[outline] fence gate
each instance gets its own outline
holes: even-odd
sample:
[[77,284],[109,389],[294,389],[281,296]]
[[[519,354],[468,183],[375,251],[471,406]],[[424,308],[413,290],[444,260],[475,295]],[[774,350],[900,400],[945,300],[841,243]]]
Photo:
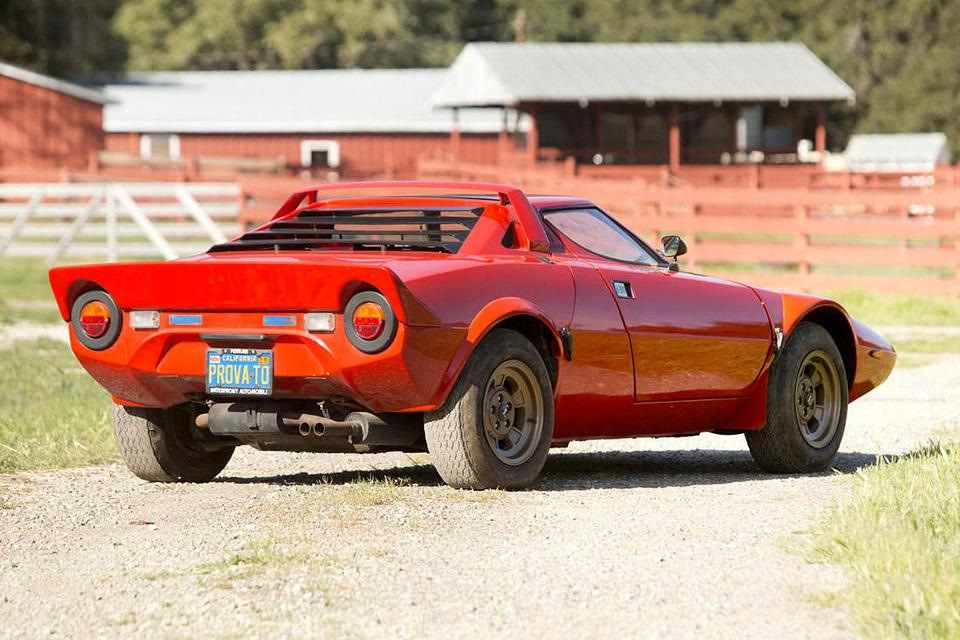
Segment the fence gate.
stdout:
[[236,183],[108,183],[86,184],[55,183],[51,184],[0,184],[0,256],[44,257],[52,264],[67,256],[89,259],[104,258],[111,263],[125,257],[161,257],[168,260],[206,250],[213,243],[220,243],[240,231],[238,221],[241,208],[241,187]]

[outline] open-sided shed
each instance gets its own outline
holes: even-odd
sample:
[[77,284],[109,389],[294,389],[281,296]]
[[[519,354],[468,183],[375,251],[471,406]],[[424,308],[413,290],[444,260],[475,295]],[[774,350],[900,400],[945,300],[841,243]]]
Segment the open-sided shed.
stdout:
[[817,151],[826,149],[825,106],[832,102],[853,102],[854,90],[800,43],[661,43],[631,44],[563,43],[479,43],[466,45],[431,98],[434,107],[454,109],[456,122],[460,110],[493,106],[529,113],[533,123],[525,144],[532,162],[550,154],[598,164],[668,164],[675,169],[682,163],[714,163],[764,160],[797,161],[797,141],[811,138]]

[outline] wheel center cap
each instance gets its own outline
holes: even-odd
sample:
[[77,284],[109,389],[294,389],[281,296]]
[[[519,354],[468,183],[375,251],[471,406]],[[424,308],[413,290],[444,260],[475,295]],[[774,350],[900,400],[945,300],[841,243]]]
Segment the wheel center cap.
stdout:
[[497,388],[492,391],[489,397],[489,410],[488,427],[491,434],[499,439],[506,437],[514,427],[514,407],[510,401],[508,392],[502,388]]

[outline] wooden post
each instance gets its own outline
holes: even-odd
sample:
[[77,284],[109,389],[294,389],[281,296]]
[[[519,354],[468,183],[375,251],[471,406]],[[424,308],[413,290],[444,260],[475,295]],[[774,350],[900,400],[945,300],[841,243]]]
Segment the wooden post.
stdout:
[[[954,237],[954,247],[956,258],[954,266],[955,270],[955,293],[960,296],[960,233],[956,233]],[[954,208],[954,220],[957,226],[960,226],[960,205],[956,205]]]
[[803,205],[797,205],[795,209],[795,219],[797,228],[794,243],[794,247],[798,257],[797,260],[798,272],[803,278],[805,289],[810,271],[810,264],[807,258],[807,253],[810,246],[810,236],[806,228],[806,222],[808,218],[808,213],[807,208]]
[[459,164],[460,158],[460,135],[459,112],[459,108],[455,107],[452,110],[452,117],[453,119],[451,133],[451,153],[455,163]]
[[506,162],[509,147],[508,124],[508,112],[506,107],[504,107],[502,113],[502,126],[498,134],[497,148],[498,158],[498,163],[502,165]]
[[678,175],[680,166],[680,149],[681,143],[680,120],[680,108],[679,104],[672,104],[670,113],[669,134],[669,154],[670,172],[674,175]]
[[535,108],[531,106],[527,109],[530,120],[530,128],[527,134],[527,143],[528,163],[531,168],[535,168],[537,163],[539,151],[539,134]]
[[826,149],[826,112],[825,107],[822,103],[818,103],[816,107],[817,117],[817,121],[815,137],[815,149],[820,155],[821,162],[822,164]]

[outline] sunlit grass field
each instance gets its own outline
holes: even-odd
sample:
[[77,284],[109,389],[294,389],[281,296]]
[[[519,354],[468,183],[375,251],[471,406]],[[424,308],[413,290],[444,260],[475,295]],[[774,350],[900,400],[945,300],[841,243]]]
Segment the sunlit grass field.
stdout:
[[823,599],[843,604],[856,619],[865,635],[874,638],[960,638],[960,444],[954,444],[928,447],[912,454],[860,470],[854,478],[854,490],[816,530],[811,554],[814,559],[844,566],[850,578],[849,586],[837,594],[823,594]]
[[5,258],[0,261],[0,325],[21,322],[51,323],[61,321],[54,302],[47,275],[49,269],[41,259],[17,259]]
[[29,470],[82,466],[107,462],[117,458],[111,430],[111,401],[109,396],[81,367],[66,344],[48,339],[14,342],[11,348],[0,348],[0,473]]

